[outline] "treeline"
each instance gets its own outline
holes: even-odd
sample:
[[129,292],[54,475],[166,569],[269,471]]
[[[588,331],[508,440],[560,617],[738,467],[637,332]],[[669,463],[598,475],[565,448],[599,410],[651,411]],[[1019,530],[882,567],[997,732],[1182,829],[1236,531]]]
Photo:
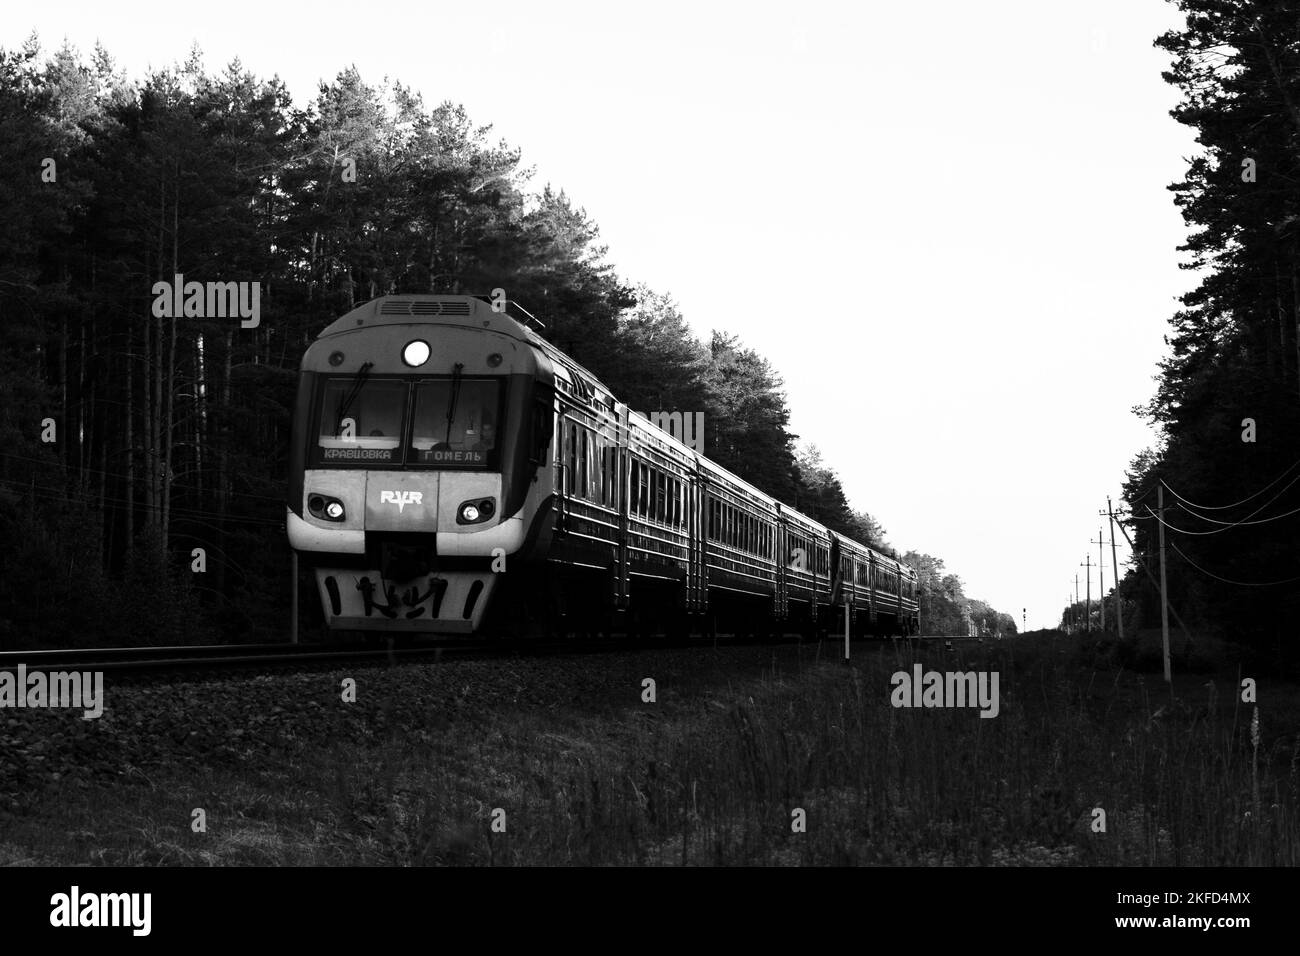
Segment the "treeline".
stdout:
[[[1270,644],[1291,636],[1300,606],[1300,17],[1292,0],[1176,0],[1187,27],[1164,35],[1155,44],[1173,56],[1165,77],[1183,96],[1173,116],[1196,131],[1203,153],[1190,161],[1185,178],[1170,187],[1189,227],[1185,268],[1199,270],[1202,279],[1171,319],[1171,355],[1160,367],[1157,392],[1142,412],[1161,429],[1161,444],[1135,458],[1125,484],[1137,554],[1156,568],[1158,491],[1164,486],[1169,601],[1185,621],[1249,643]],[[1158,596],[1147,575],[1137,568],[1124,580],[1122,590],[1136,621],[1159,622]]]
[[[347,69],[303,107],[295,106],[279,80],[257,79],[237,63],[209,74],[195,51],[184,64],[131,82],[100,47],[88,62],[68,47],[43,60],[34,37],[21,50],[0,52],[0,322],[0,646],[264,639],[284,632],[289,591],[283,503],[289,421],[299,357],[318,331],[346,310],[377,295],[396,293],[481,294],[500,287],[547,324],[546,335],[603,379],[631,408],[704,411],[706,453],[724,466],[838,531],[886,548],[879,524],[848,505],[838,478],[814,450],[797,451],[781,380],[766,359],[727,334],[697,341],[670,296],[620,280],[607,260],[597,225],[560,190],[533,187],[520,153],[448,102],[429,109],[419,94],[395,82],[372,86]],[[258,281],[261,292],[260,322],[246,329],[237,319],[155,317],[152,286],[179,274],[196,281]]]
[[973,622],[981,635],[1008,637],[1019,632],[1017,623],[1012,615],[998,611],[984,601],[967,597],[964,592],[964,585],[959,576],[946,571],[943,560],[927,554],[909,551],[901,559],[917,570],[921,628],[925,635],[967,636],[967,621]]

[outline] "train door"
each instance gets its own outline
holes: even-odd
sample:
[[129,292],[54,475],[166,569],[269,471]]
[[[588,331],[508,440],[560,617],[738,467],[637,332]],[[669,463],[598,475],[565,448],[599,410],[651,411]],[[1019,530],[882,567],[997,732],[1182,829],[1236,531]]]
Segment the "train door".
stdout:
[[784,514],[778,503],[776,517],[774,551],[776,579],[775,613],[778,620],[785,620],[788,615],[788,564],[790,557],[788,542],[787,526]]
[[687,610],[702,612],[707,611],[708,597],[707,563],[705,559],[705,541],[706,527],[704,509],[707,480],[696,458],[688,480],[689,508],[688,585]]
[[617,418],[616,469],[618,535],[615,566],[615,606],[618,610],[627,611],[630,602],[629,535],[630,462],[629,457],[629,410],[626,404],[619,403],[614,407]]
[[869,583],[870,581],[868,604],[868,621],[873,630],[876,624],[877,616],[876,582],[877,568],[876,557],[873,552],[870,556],[868,569]]
[[841,562],[841,549],[839,537],[834,532],[830,532],[830,545],[828,570],[830,577],[830,590],[829,603],[833,606],[837,606],[843,602],[843,578]]

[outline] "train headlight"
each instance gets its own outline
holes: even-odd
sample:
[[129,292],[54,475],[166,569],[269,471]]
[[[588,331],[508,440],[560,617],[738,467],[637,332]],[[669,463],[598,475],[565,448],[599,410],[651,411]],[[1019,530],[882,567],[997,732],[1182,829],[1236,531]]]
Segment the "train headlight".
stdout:
[[483,522],[491,518],[495,512],[495,502],[492,498],[463,502],[457,510],[457,524],[471,524]]
[[431,353],[429,344],[422,340],[413,340],[404,347],[402,357],[404,363],[411,367],[420,367],[428,361]]
[[337,522],[343,521],[346,515],[345,507],[341,501],[335,498],[319,494],[313,494],[308,497],[307,506],[310,514],[322,520]]

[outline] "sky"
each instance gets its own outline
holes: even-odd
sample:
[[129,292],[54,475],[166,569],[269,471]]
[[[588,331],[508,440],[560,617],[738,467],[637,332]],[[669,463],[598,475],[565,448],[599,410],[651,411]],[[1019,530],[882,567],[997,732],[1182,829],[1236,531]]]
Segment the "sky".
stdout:
[[446,2],[286,5],[232,1],[199,9],[162,1],[29,4],[0,22],[0,46],[15,48],[35,29],[48,54],[67,40],[88,55],[100,41],[132,78],[182,60],[196,42],[213,71],[236,57],[257,76],[280,75],[300,105],[350,64],[371,84],[390,76],[422,93],[428,106],[450,99],[521,151],[538,189],[549,181],[592,215],[620,277],[671,294],[702,339],[721,328],[766,356],[785,382],[794,432],[839,473],[851,504],[877,517],[894,547],[938,555],[975,596],[1035,628],[1053,625],[1092,555],[1107,495],[1118,498],[1126,466],[1156,436],[1131,408],[1150,400],[1169,316],[1195,276],[1178,268],[1185,229],[1168,190],[1197,148],[1192,133],[1167,115],[1179,97],[1160,77],[1168,59],[1151,41],[1182,21],[1166,0],[931,0],[927,2],[659,2],[631,8],[607,3]]

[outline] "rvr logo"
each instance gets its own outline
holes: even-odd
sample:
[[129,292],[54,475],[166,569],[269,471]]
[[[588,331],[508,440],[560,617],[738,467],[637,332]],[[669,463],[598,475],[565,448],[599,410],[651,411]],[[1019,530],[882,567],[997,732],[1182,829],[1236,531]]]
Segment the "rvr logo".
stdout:
[[397,505],[401,513],[406,504],[422,504],[422,493],[415,491],[398,491],[382,490],[380,496],[381,503],[392,503]]

